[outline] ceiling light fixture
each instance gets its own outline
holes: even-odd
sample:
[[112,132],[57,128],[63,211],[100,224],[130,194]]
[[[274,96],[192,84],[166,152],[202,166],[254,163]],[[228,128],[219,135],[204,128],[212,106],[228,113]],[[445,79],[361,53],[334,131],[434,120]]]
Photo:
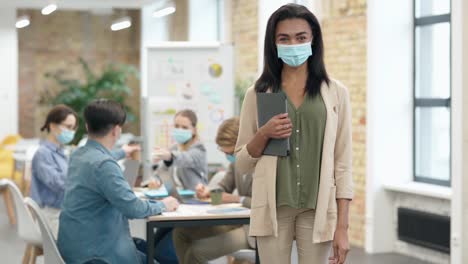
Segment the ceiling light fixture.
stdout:
[[48,5],[41,10],[41,13],[44,15],[48,15],[52,13],[57,10],[57,5],[55,4],[50,4]]
[[153,11],[153,17],[159,18],[172,14],[176,11],[175,5],[171,5],[155,11],[154,13]]
[[123,17],[114,21],[111,26],[111,30],[114,31],[122,30],[123,29],[128,28],[132,25],[130,16],[129,18],[128,16],[124,17]]
[[15,26],[16,24],[16,28],[22,28],[26,27],[30,25],[30,21],[29,16],[25,15],[18,17]]

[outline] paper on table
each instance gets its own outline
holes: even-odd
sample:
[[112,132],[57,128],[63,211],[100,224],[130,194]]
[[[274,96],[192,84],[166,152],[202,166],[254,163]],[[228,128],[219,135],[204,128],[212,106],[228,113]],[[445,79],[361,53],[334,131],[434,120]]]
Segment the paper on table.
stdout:
[[[181,204],[177,210],[178,211],[172,212],[165,212],[164,211],[163,216],[194,216],[213,215],[209,213],[206,211],[216,210],[214,209],[231,208],[237,208],[243,206],[239,203],[234,203],[232,204],[224,204],[215,206],[211,205],[197,205]],[[231,212],[228,214],[233,214],[244,213],[249,209],[244,210],[246,211]]]

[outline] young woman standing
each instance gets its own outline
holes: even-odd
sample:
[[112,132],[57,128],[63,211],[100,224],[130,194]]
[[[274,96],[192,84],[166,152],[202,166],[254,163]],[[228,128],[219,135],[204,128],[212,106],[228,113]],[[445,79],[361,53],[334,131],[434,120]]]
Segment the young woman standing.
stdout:
[[[348,213],[349,203],[353,196],[352,178],[351,113],[348,91],[342,84],[328,77],[323,60],[324,52],[321,29],[317,19],[306,7],[295,4],[289,4],[283,6],[273,13],[267,24],[264,53],[264,71],[253,87],[247,91],[241,113],[239,138],[236,146],[237,158],[236,169],[240,174],[254,168],[251,211],[250,235],[257,237],[260,259],[262,263],[290,263],[292,241],[296,240],[298,249],[299,263],[344,263],[349,250],[348,233]],[[287,113],[275,116],[261,128],[257,126],[257,116],[256,93],[269,93],[284,93],[288,103]],[[291,146],[290,155],[286,157],[267,156],[262,154],[269,139],[288,138]]]

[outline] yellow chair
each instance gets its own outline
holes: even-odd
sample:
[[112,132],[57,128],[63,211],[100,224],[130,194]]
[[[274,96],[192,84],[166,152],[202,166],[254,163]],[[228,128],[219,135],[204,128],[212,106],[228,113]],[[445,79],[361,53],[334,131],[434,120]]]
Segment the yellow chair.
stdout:
[[0,143],[0,148],[3,147],[11,145],[15,145],[23,138],[19,135],[7,135]]
[[6,178],[13,179],[14,170],[15,162],[13,156],[13,149],[16,144],[22,139],[21,136],[17,135],[7,135],[0,143],[0,178]]
[[[18,135],[9,135],[3,139],[0,143],[0,179],[18,179],[18,172],[15,171],[15,161],[13,157],[13,148],[22,138]],[[10,224],[15,225],[16,223],[15,214],[13,204],[9,193],[6,188],[0,188],[0,194],[3,194],[4,199],[6,207],[10,222]]]

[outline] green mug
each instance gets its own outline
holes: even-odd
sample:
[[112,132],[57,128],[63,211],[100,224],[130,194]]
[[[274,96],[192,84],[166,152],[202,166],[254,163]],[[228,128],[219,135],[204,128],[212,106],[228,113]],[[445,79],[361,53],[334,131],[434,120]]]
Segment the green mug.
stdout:
[[214,189],[210,191],[211,203],[213,205],[218,205],[222,203],[222,196],[223,190],[221,189]]

